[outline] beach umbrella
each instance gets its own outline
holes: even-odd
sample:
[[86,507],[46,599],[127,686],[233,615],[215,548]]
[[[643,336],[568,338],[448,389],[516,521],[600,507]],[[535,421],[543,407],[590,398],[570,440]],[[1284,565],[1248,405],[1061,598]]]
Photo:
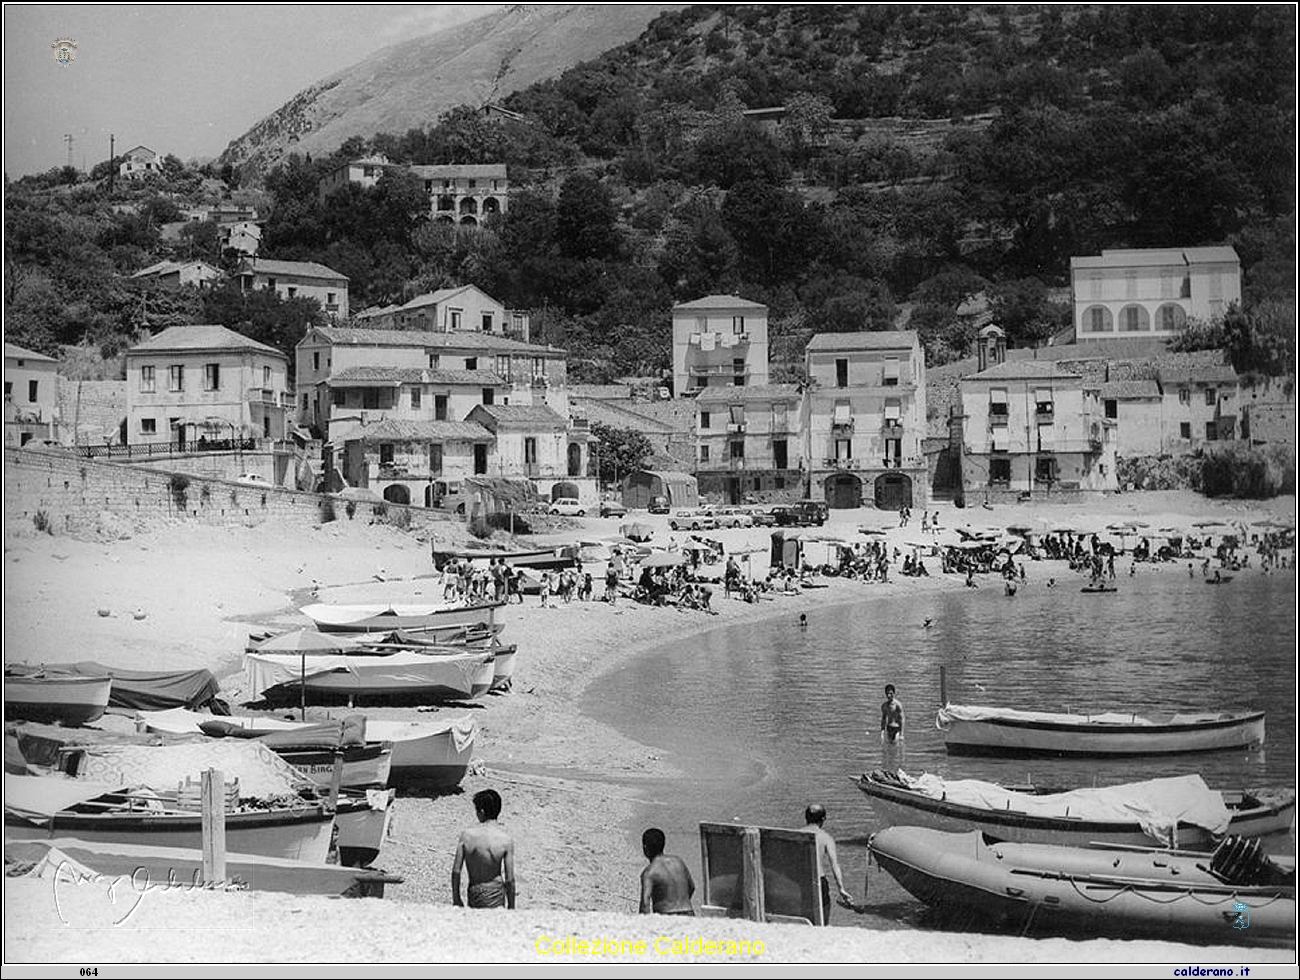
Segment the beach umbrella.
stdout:
[[654,530],[650,525],[639,523],[631,523],[620,527],[620,533],[626,537],[635,540],[649,540],[653,535]]
[[340,654],[348,652],[360,646],[359,642],[341,634],[326,634],[310,628],[302,628],[276,635],[256,646],[259,652],[273,652],[323,654]]
[[1151,526],[1150,524],[1138,521],[1131,521],[1127,523],[1132,527],[1139,528],[1148,528]]
[[654,552],[642,560],[642,567],[654,568],[663,567],[671,567],[680,565],[684,563],[685,559],[683,555],[679,553],[661,552]]
[[1226,527],[1227,526],[1224,522],[1216,520],[1208,520],[1193,523],[1192,526],[1198,528]]
[[886,532],[884,530],[862,526],[858,526],[858,532],[865,535],[877,535],[884,536]]

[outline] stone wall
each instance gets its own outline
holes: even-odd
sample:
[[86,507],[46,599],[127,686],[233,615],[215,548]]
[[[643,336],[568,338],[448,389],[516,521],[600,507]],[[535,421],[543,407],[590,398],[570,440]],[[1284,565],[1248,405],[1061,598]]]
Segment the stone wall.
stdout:
[[[286,489],[251,487],[220,479],[164,472],[130,464],[101,462],[54,451],[10,449],[5,454],[4,516],[7,527],[43,525],[53,533],[88,538],[118,538],[166,521],[196,521],[214,525],[252,526],[269,521],[306,525],[318,524],[328,519],[348,520],[348,502],[325,495]],[[450,515],[417,507],[356,502],[353,516],[357,519],[380,519],[413,526],[452,520]]]

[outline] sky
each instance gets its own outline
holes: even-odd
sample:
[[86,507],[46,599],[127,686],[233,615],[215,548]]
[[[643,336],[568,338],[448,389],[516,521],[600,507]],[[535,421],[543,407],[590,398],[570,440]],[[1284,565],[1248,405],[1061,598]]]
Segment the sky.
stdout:
[[[231,141],[310,84],[354,64],[380,48],[482,16],[505,4],[351,4],[345,5],[243,4],[5,4],[3,9],[4,171],[12,179],[68,163],[67,135],[73,136],[72,165],[86,170],[109,157],[109,136],[115,134],[118,154],[140,144],[184,159],[217,157]],[[75,61],[63,66],[54,57],[53,43],[63,38],[76,42]]]

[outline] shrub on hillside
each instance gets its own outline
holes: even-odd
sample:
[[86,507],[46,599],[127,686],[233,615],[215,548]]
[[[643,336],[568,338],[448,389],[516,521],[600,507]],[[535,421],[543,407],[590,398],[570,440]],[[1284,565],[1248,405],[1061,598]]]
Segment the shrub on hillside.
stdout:
[[1208,496],[1232,496],[1248,498],[1264,498],[1295,492],[1296,477],[1294,451],[1288,447],[1278,446],[1255,448],[1229,446],[1206,451],[1202,461],[1202,491]]

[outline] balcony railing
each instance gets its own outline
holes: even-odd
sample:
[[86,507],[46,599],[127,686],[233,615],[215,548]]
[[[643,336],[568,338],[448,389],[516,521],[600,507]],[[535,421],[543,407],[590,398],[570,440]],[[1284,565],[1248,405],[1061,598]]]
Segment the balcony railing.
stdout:
[[747,367],[738,371],[734,365],[702,365],[689,368],[688,374],[693,377],[712,377],[741,375],[746,376],[750,373]]
[[822,460],[824,468],[842,470],[850,470],[862,468],[861,461],[853,458],[826,458]]
[[523,468],[524,474],[529,477],[537,477],[541,475],[542,469],[539,463],[524,463]]
[[248,393],[248,401],[255,403],[277,405],[283,407],[288,396],[283,394],[278,394],[274,389],[262,388],[251,388]]
[[743,434],[746,430],[746,423],[742,422],[730,422],[727,426],[727,432]]
[[734,471],[743,471],[745,468],[745,459],[742,457],[732,457],[727,459],[728,465],[728,469]]
[[851,432],[854,430],[854,420],[851,418],[840,418],[832,420],[832,429],[836,431]]
[[903,434],[903,427],[900,421],[893,420],[886,420],[882,425],[882,435],[886,438],[901,438]]

